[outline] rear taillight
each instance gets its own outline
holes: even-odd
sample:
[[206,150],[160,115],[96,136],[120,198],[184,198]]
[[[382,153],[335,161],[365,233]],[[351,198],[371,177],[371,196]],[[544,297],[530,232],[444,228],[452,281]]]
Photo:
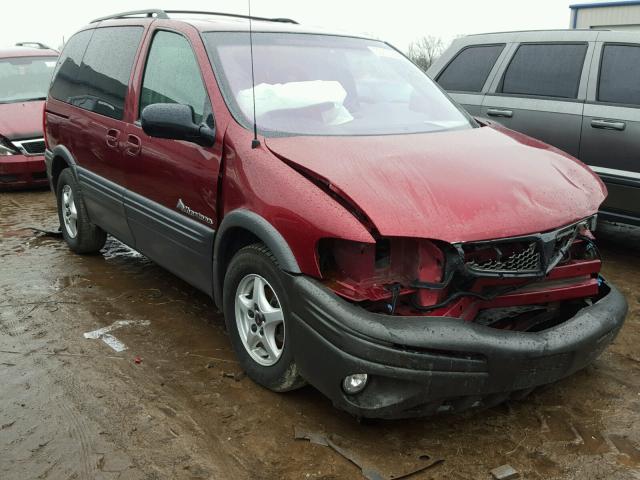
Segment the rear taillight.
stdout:
[[42,121],[42,128],[45,145],[46,150],[47,149],[49,148],[47,140],[46,127],[46,104],[47,103],[43,104]]

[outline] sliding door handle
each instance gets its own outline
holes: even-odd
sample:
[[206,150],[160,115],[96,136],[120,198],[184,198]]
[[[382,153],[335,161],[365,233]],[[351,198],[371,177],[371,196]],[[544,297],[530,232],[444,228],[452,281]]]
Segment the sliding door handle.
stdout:
[[108,147],[116,149],[119,147],[118,142],[120,134],[119,130],[113,129],[108,129],[105,140]]
[[127,155],[132,156],[136,156],[140,154],[142,146],[141,147],[141,142],[140,138],[134,135],[128,134],[127,139],[125,151]]
[[591,125],[593,128],[611,130],[624,131],[626,127],[626,123],[621,121],[612,121],[600,119],[594,119],[591,121]]
[[487,111],[487,115],[491,116],[496,117],[510,118],[513,117],[513,111],[511,110],[500,109],[494,108],[489,108]]

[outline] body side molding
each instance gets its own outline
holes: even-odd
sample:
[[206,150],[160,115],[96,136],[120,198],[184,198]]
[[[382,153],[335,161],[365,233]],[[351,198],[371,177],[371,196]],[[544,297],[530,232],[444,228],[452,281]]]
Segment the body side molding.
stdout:
[[124,189],[124,207],[129,226],[136,243],[136,249],[175,275],[181,278],[210,296],[212,291],[212,255],[215,230],[185,215],[129,190]]

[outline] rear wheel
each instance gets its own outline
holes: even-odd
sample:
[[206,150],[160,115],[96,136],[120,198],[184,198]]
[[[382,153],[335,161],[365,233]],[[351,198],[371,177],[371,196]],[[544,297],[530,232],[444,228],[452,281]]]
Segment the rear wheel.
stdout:
[[60,174],[56,188],[56,193],[59,218],[63,237],[69,246],[74,252],[82,254],[97,253],[104,245],[106,241],[106,232],[99,227],[90,222],[81,192],[71,169],[67,168]]
[[264,245],[256,244],[241,249],[233,258],[225,276],[223,294],[223,303],[226,323],[234,349],[242,367],[250,378],[259,384],[274,391],[282,392],[302,387],[305,383],[299,373],[293,357],[291,345],[292,340],[287,325],[289,308],[287,293],[282,284],[281,273],[272,254]]

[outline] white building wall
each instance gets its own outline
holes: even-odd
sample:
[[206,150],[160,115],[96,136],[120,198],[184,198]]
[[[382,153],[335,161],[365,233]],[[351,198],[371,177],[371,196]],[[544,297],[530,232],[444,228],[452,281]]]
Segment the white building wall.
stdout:
[[[598,28],[620,30],[640,30],[640,5],[630,5],[628,6],[618,6],[591,8],[581,8],[572,10],[571,19],[571,26],[580,29],[591,29]],[[577,19],[574,18],[577,14]]]

